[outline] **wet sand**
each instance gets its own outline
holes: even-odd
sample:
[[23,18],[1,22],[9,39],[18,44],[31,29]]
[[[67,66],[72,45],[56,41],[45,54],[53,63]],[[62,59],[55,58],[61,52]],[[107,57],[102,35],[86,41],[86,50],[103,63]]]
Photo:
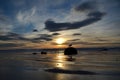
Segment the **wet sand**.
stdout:
[[79,54],[76,56],[74,56],[74,60],[69,60],[67,56],[64,56],[62,52],[60,53],[49,53],[45,55],[42,55],[39,53],[35,55],[32,54],[32,52],[26,52],[24,53],[1,53],[0,56],[0,80],[75,80],[73,79],[78,80],[120,80],[120,54],[115,54],[111,52],[104,53],[100,52],[88,52],[84,54]]

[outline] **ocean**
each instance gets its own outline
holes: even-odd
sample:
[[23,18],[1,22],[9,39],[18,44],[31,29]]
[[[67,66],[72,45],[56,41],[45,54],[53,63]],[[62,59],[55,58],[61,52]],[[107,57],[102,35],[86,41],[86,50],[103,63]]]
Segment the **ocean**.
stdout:
[[[64,54],[64,50],[62,49],[45,49],[44,51],[48,52],[46,53],[48,54],[41,54],[41,51],[43,50],[26,50],[28,51],[22,50],[16,50],[0,51],[0,80],[75,80],[73,79],[78,80],[120,80],[120,49],[111,49],[107,50],[95,49],[78,49],[78,54],[73,56],[73,60],[69,60],[69,57],[65,55]],[[37,54],[32,54],[35,53]]]

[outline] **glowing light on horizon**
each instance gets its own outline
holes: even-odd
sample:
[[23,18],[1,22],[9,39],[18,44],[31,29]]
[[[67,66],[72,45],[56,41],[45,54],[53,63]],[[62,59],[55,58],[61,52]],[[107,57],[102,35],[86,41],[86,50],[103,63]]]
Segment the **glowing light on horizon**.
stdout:
[[56,38],[56,43],[60,45],[64,43],[65,43],[65,39],[63,38],[58,38],[57,40]]

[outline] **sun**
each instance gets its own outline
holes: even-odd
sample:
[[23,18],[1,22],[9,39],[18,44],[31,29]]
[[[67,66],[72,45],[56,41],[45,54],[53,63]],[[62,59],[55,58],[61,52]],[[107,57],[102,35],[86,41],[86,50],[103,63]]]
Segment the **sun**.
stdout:
[[63,38],[58,38],[57,40],[56,38],[56,43],[60,45],[64,43],[65,43],[65,39]]

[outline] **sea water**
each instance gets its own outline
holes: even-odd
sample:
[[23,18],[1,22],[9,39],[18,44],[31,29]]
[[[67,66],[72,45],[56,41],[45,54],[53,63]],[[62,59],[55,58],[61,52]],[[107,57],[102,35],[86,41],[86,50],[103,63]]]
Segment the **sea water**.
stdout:
[[[38,51],[16,51],[4,51],[0,52],[0,80],[75,80],[73,79],[78,80],[120,80],[120,55],[119,50],[110,50],[106,51],[96,50],[84,50],[78,49],[78,54],[74,56],[73,55],[73,60],[69,60],[69,56],[64,55],[64,50],[62,49],[57,50],[53,49],[54,50],[46,50],[47,54],[41,54],[40,50]],[[35,55],[31,54],[34,52],[38,53]],[[85,71],[89,72],[86,74],[84,74]],[[93,73],[95,74],[90,74]]]

